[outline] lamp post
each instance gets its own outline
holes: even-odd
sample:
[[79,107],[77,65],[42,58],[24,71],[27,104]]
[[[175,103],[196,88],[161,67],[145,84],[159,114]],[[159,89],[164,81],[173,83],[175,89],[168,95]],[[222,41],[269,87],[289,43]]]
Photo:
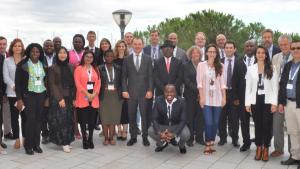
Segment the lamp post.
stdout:
[[132,12],[131,12],[127,10],[119,9],[121,10],[114,11],[112,14],[115,21],[120,28],[121,32],[121,39],[124,39],[124,34],[125,28],[131,19],[132,15]]

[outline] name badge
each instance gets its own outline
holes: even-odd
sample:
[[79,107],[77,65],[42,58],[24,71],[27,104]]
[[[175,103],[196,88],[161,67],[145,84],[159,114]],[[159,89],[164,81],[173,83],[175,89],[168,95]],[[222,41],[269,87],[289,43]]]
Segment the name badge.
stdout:
[[259,89],[258,91],[258,95],[264,95],[265,94],[265,90]]
[[293,89],[293,84],[289,83],[288,83],[286,87],[286,89],[291,90]]
[[93,84],[87,84],[87,90],[93,90],[94,86]]
[[42,85],[42,81],[40,80],[36,80],[35,82],[35,86],[39,86]]
[[114,84],[108,84],[108,90],[115,90]]

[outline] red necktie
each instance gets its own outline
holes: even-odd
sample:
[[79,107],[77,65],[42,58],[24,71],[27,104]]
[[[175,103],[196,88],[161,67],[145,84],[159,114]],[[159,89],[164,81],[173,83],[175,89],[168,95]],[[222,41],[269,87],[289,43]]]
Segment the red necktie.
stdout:
[[167,67],[167,72],[170,73],[170,58],[167,58],[166,69]]

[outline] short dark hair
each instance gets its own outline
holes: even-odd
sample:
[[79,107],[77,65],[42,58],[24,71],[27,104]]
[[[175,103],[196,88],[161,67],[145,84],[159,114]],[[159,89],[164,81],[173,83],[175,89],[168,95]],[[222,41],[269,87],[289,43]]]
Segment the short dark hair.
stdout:
[[0,36],[0,40],[6,40],[7,42],[7,40],[4,36]]
[[27,60],[28,60],[30,56],[30,51],[31,53],[32,49],[36,47],[39,51],[40,53],[39,60],[44,63],[44,54],[43,49],[41,45],[37,43],[32,43],[28,45],[25,51],[25,55]]
[[233,48],[236,48],[235,42],[231,41],[226,41],[224,46],[226,46],[227,44],[231,44],[235,47]]
[[96,35],[95,31],[90,30],[87,34],[87,35],[91,34]]
[[134,37],[132,41],[137,40],[141,40],[144,45],[144,41],[142,37]]
[[83,49],[85,45],[85,39],[83,35],[81,34],[75,34],[73,38],[73,42],[74,40],[74,39],[78,37],[82,39],[83,43]]
[[154,33],[158,33],[159,37],[160,36],[160,32],[157,30],[152,30],[151,29],[150,34]]

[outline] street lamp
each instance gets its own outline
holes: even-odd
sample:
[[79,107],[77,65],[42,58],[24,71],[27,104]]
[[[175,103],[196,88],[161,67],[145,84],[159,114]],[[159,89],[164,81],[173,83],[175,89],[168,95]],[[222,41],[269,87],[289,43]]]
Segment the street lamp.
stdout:
[[121,39],[124,39],[124,32],[125,28],[131,19],[132,15],[132,11],[131,13],[130,11],[121,9],[121,10],[114,11],[112,14],[115,21],[120,28],[121,32]]

